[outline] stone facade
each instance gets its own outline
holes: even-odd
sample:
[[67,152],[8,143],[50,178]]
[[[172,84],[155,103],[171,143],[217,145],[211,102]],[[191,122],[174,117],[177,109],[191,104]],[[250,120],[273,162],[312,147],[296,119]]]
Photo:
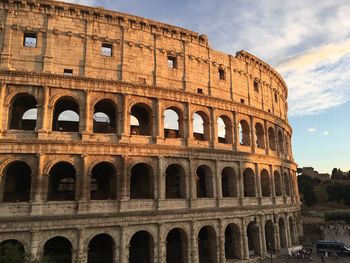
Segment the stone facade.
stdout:
[[[296,179],[296,165],[292,157],[291,138],[292,131],[287,119],[287,86],[281,77],[272,67],[243,50],[233,56],[214,50],[209,46],[207,37],[188,30],[138,17],[100,9],[52,1],[35,0],[25,1],[1,0],[0,6],[0,244],[18,241],[27,253],[39,258],[48,253],[61,254],[61,262],[141,262],[221,262],[228,262],[232,259],[247,260],[252,254],[266,256],[271,246],[278,253],[285,248],[298,244],[302,235],[299,198]],[[169,110],[177,116],[176,127],[169,128],[166,120]]]

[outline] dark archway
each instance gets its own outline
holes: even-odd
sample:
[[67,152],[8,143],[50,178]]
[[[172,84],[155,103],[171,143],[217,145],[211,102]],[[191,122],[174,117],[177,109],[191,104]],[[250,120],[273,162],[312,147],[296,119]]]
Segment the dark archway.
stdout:
[[260,123],[256,123],[255,127],[256,139],[256,144],[257,148],[264,149],[265,147],[265,134],[263,125]]
[[153,170],[151,166],[147,164],[143,163],[139,163],[139,164],[134,165],[132,169],[131,168],[130,185],[130,198],[133,199],[150,199],[154,198],[154,179]]
[[115,247],[114,240],[109,235],[105,234],[100,234],[96,236],[90,241],[88,248],[88,263],[113,263],[114,261],[114,253]]
[[129,263],[151,263],[154,261],[153,258],[153,248],[154,244],[153,238],[150,233],[149,233],[145,231],[140,231],[136,233],[135,233],[131,239],[129,245]]
[[238,195],[237,186],[238,188],[238,183],[237,176],[234,169],[231,167],[225,167],[222,171],[221,175],[222,191],[222,196],[225,197],[237,197]]
[[275,171],[274,174],[275,190],[276,197],[277,196],[282,196],[282,186],[280,173],[277,171]]
[[197,198],[209,198],[214,197],[213,186],[213,176],[212,171],[209,167],[205,165],[202,165],[197,168],[196,173],[196,178],[197,184],[196,182],[197,192]]
[[9,114],[10,114],[9,118],[10,122],[9,128],[17,130],[35,130],[36,126],[37,118],[37,102],[36,98],[32,95],[27,93],[20,93],[15,96],[10,106]]
[[250,130],[248,122],[244,120],[241,120],[239,123],[239,143],[244,146],[250,146]]
[[221,143],[232,143],[233,141],[232,129],[232,125],[231,121],[227,116],[223,115],[222,115],[217,119],[218,133],[218,142]]
[[25,202],[30,200],[31,181],[31,177],[32,171],[28,164],[22,161],[14,161],[7,165],[4,172],[4,187],[3,202],[16,202],[20,201]]
[[53,114],[53,120],[52,129],[53,131],[70,132],[79,132],[79,123],[80,119],[79,114],[80,112],[79,105],[75,100],[74,98],[70,97],[61,97],[55,104]]
[[258,255],[260,255],[260,243],[259,232],[259,228],[258,224],[253,221],[249,223],[247,227],[248,246],[249,252],[249,256]]
[[166,198],[169,199],[174,199],[185,198],[186,194],[185,172],[182,166],[177,164],[172,164],[167,167],[167,168],[165,172],[166,176]]
[[164,112],[164,137],[167,138],[179,138],[183,137],[183,118],[181,110],[176,107],[168,107]]
[[104,99],[96,103],[96,104],[94,108],[93,125],[93,132],[96,133],[115,133],[116,131],[117,116],[116,111],[117,113],[117,108],[114,102],[108,99]]
[[209,118],[206,113],[205,113],[202,111],[198,111],[193,114],[193,135],[194,139],[201,141],[209,141],[210,139],[210,131]]
[[48,200],[50,201],[71,200],[75,200],[76,176],[76,171],[72,164],[65,162],[58,162],[50,169],[49,176],[49,183]]
[[284,180],[284,184],[285,192],[287,196],[290,196],[291,193],[290,188],[290,179],[289,174],[285,172],[283,175]]
[[142,103],[138,103],[134,105],[133,105],[131,109],[130,128],[130,134],[133,135],[143,135],[147,136],[151,135],[152,131],[152,112],[151,108],[147,105]]
[[9,240],[2,241],[0,244],[0,262],[6,263],[19,262],[25,262],[25,251],[24,247],[22,243],[18,241],[13,239],[9,239]]
[[287,246],[287,241],[286,232],[285,223],[283,219],[281,217],[278,222],[279,226],[280,243],[281,248],[286,248]]
[[56,263],[71,263],[72,261],[72,246],[69,240],[63,237],[58,236],[58,237],[51,238],[51,239],[47,241],[44,247],[44,251],[43,253],[44,257],[48,257],[51,260]]
[[186,233],[181,229],[179,228],[175,228],[170,231],[167,236],[166,243],[166,262],[169,263],[186,263],[187,261],[187,250],[188,246]]
[[206,226],[200,229],[198,236],[198,245],[199,263],[216,263],[217,261],[216,235],[215,230],[210,226]]
[[244,197],[256,197],[255,184],[255,176],[253,170],[250,168],[246,168],[243,173],[244,192]]
[[276,138],[274,129],[270,127],[268,130],[269,144],[269,146],[270,150],[275,151],[276,151]]
[[271,220],[267,220],[265,224],[265,239],[267,251],[272,251],[274,253],[276,246],[275,247],[274,229],[273,222]]
[[111,164],[107,162],[101,162],[94,166],[92,170],[91,178],[90,191],[91,200],[99,200],[116,199],[116,191],[117,187],[116,182],[116,172],[115,167]]
[[279,149],[280,153],[285,153],[284,142],[284,140],[283,135],[281,131],[278,131],[278,137],[279,145]]
[[225,232],[225,257],[227,260],[234,259],[242,259],[241,246],[241,237],[239,227],[235,224],[230,224],[226,227]]
[[260,174],[261,186],[262,193],[262,197],[271,197],[271,190],[270,177],[268,171],[265,169],[263,169]]

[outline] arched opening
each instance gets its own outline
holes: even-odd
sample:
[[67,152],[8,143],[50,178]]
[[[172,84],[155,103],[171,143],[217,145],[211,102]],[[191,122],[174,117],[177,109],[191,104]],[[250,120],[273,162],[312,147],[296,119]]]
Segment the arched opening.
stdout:
[[200,229],[198,236],[198,247],[199,259],[199,263],[215,263],[217,262],[216,257],[217,259],[216,242],[216,234],[214,229],[210,226],[206,226]]
[[279,226],[280,243],[281,248],[286,248],[287,246],[286,231],[285,227],[285,223],[283,219],[281,217],[278,222]]
[[276,138],[274,129],[271,126],[268,130],[269,142],[269,147],[272,151],[276,151]]
[[131,168],[130,185],[130,198],[133,199],[152,199],[154,196],[154,192],[153,171],[152,167],[147,164],[143,163],[139,163],[139,164],[134,165],[132,169]]
[[176,164],[172,164],[167,167],[167,168],[165,172],[166,176],[166,198],[169,199],[174,199],[185,198],[185,191],[186,187],[185,182],[185,172],[181,165]]
[[114,247],[115,247],[113,239],[109,235],[105,234],[100,234],[96,236],[89,242],[88,251],[88,263],[113,263],[114,261]]
[[97,103],[96,104],[94,108],[93,123],[93,132],[96,133],[115,133],[116,131],[116,127],[117,119],[116,114],[117,110],[116,109],[116,105],[111,100],[107,99],[103,99]]
[[255,184],[255,176],[253,170],[250,168],[246,168],[243,173],[244,192],[244,197],[256,197]]
[[152,112],[148,105],[141,103],[136,103],[131,109],[131,113],[130,134],[133,135],[142,135],[147,136],[151,135],[152,119]]
[[210,137],[210,132],[209,119],[207,115],[202,111],[198,111],[193,114],[193,135],[194,139],[201,141],[209,141]]
[[167,236],[166,243],[166,262],[169,263],[186,263],[187,261],[187,247],[188,247],[186,234],[183,230],[179,228],[175,228],[170,231]]
[[256,138],[256,144],[257,148],[264,149],[265,147],[265,138],[264,140],[265,134],[264,129],[262,125],[263,124],[258,123],[257,122],[255,126]]
[[233,139],[232,132],[232,125],[230,120],[227,116],[221,115],[217,120],[218,138],[218,142],[221,143],[232,143]]
[[270,177],[268,171],[265,169],[263,169],[260,174],[261,185],[262,195],[264,197],[271,197],[271,190]]
[[226,167],[222,170],[221,177],[222,189],[222,193],[223,197],[236,197],[238,196],[237,192],[237,176],[235,170],[231,167]]
[[28,164],[22,161],[15,161],[7,165],[4,172],[4,187],[3,202],[24,202],[30,200],[31,178],[32,171]]
[[197,194],[197,198],[207,198],[214,197],[213,188],[213,177],[211,169],[207,166],[206,165],[202,165],[197,168],[196,173],[196,180]]
[[279,150],[281,153],[285,153],[284,144],[284,140],[283,135],[281,131],[278,131],[278,136],[279,146]]
[[109,163],[105,162],[102,162],[96,165],[92,169],[90,189],[91,196],[91,200],[99,200],[116,199],[116,188],[117,190],[116,181],[116,174],[115,167]]
[[52,238],[45,243],[43,255],[51,260],[56,263],[71,263],[72,261],[72,246],[69,240],[63,237],[58,236],[60,237],[56,237]]
[[35,97],[26,93],[16,94],[11,104],[9,112],[10,116],[9,115],[10,124],[8,128],[18,130],[35,130],[36,126],[37,116],[37,101]]
[[287,196],[290,196],[291,192],[290,194],[290,181],[289,174],[285,172],[283,175],[284,179],[284,184],[285,192]]
[[259,227],[257,223],[253,221],[249,223],[247,227],[248,246],[249,252],[249,256],[258,255],[260,254],[259,245],[260,247],[259,228]]
[[250,146],[250,130],[248,122],[244,120],[241,120],[239,123],[239,141],[240,145],[246,146]]
[[267,220],[265,224],[265,239],[267,251],[272,251],[273,254],[274,252],[276,247],[275,244],[274,232],[274,228],[273,224],[271,220]]
[[144,231],[140,231],[136,233],[135,233],[131,239],[129,245],[129,263],[152,263],[153,261],[153,237],[148,232]]
[[25,262],[25,251],[24,247],[22,243],[18,241],[13,239],[9,239],[9,240],[2,241],[0,244],[0,262],[8,263]]
[[167,138],[179,138],[183,137],[183,120],[182,113],[178,108],[174,107],[169,107],[171,108],[167,108],[164,112],[164,137]]
[[292,217],[289,217],[289,228],[291,239],[292,246],[293,245],[297,245],[298,241],[297,243],[297,239],[295,233],[295,225],[293,220]]
[[282,196],[282,188],[281,177],[278,171],[275,171],[274,174],[275,191],[276,196]]
[[241,237],[239,227],[235,224],[230,224],[226,227],[225,232],[225,257],[227,260],[236,259],[242,259],[241,248]]
[[50,169],[49,176],[49,183],[48,200],[50,201],[71,200],[75,200],[75,191],[76,175],[76,171],[74,167],[70,163],[66,162],[58,162]]
[[79,132],[79,123],[80,119],[79,114],[79,106],[78,104],[73,98],[69,97],[61,97],[55,104],[53,114],[53,124],[52,129],[53,131],[70,132]]

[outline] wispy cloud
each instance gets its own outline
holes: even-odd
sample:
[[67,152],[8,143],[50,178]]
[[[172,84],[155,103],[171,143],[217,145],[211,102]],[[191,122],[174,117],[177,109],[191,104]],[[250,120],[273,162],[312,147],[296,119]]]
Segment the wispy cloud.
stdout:
[[310,133],[313,133],[317,131],[317,129],[315,128],[309,128],[306,130]]
[[323,134],[324,135],[326,136],[329,135],[329,131],[324,131]]

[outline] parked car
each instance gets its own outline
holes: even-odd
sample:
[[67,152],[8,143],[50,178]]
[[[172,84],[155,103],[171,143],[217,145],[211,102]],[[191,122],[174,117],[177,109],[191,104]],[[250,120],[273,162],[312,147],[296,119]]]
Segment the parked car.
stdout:
[[343,242],[332,240],[320,240],[316,242],[316,249],[317,253],[323,253],[327,252],[329,254],[334,254],[350,256],[350,248],[347,247]]

